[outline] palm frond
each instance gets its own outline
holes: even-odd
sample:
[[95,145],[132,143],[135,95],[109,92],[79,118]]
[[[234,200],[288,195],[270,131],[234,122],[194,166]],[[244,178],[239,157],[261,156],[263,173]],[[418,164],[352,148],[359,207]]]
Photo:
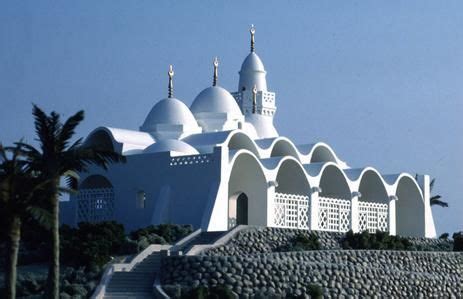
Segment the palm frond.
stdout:
[[78,183],[80,178],[78,174],[76,172],[72,171],[68,171],[63,174],[64,178],[66,187],[70,189],[77,190],[78,188]]
[[432,191],[436,180],[434,177],[430,182],[430,191]]
[[43,151],[44,151],[51,146],[50,145],[52,137],[52,132],[50,132],[49,121],[48,117],[44,111],[34,104],[33,105],[33,110],[34,122],[36,134],[41,145]]
[[58,144],[60,148],[61,151],[67,148],[68,145],[70,140],[75,133],[75,129],[84,118],[84,112],[85,111],[81,110],[69,118],[68,118],[64,124],[61,128],[60,133],[58,137]]
[[[443,207],[448,207],[448,203],[440,200],[441,199],[437,199],[433,197],[433,198],[430,199],[430,204],[431,206],[435,205]],[[440,196],[437,197],[440,198]]]

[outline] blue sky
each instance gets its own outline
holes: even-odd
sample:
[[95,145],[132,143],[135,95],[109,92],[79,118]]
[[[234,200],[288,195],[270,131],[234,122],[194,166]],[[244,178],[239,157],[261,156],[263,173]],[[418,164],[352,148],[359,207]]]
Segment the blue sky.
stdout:
[[167,94],[166,72],[169,64],[175,67],[175,96],[189,104],[200,91],[211,84],[213,56],[218,56],[221,62],[219,84],[231,91],[237,89],[239,68],[249,49],[249,24],[256,25],[256,50],[266,66],[269,89],[276,92],[278,109],[275,122],[279,132],[301,143],[324,141],[330,144],[340,157],[355,167],[372,165],[384,173],[397,173],[403,171],[425,173],[437,178],[435,189],[450,204],[450,208],[433,208],[438,233],[463,230],[463,197],[458,189],[463,185],[463,121],[461,117],[463,110],[463,1],[392,1],[252,1],[177,1],[1,1],[0,9],[0,141],[7,144],[24,137],[32,143],[34,136],[31,113],[32,101],[48,111],[55,110],[67,117],[81,108],[86,111],[86,119],[77,132],[83,137],[100,124],[137,130],[153,105]]

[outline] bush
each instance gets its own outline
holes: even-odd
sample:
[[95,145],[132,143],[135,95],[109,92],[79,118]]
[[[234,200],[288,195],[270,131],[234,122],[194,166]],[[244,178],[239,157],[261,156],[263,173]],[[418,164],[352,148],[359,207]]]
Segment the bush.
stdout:
[[107,222],[93,223],[79,223],[78,228],[74,228],[64,225],[60,228],[61,246],[61,260],[64,265],[84,266],[102,266],[110,260],[112,255],[117,254],[125,243],[126,239],[123,225],[112,221]]
[[452,237],[454,241],[453,250],[456,251],[463,251],[463,231],[458,232],[454,233]]
[[306,234],[302,233],[297,235],[286,245],[282,246],[279,250],[280,251],[300,251],[315,250],[319,250],[321,246],[320,243],[318,236],[316,234],[312,233]]
[[411,242],[407,239],[399,236],[391,236],[386,232],[377,231],[375,234],[370,234],[367,230],[360,233],[354,233],[349,230],[341,241],[341,245],[343,249],[365,249],[388,250],[413,250],[413,246]]
[[449,236],[449,233],[444,233],[440,235],[439,238],[440,239],[442,239],[447,240]]
[[193,230],[191,225],[159,224],[161,225],[151,225],[145,228],[139,229],[134,231],[130,233],[130,239],[137,241],[142,237],[146,237],[151,244],[165,244],[167,243],[172,244],[191,233]]
[[323,297],[323,290],[321,286],[316,284],[309,284],[308,289],[308,294],[309,294],[311,298],[318,299]]

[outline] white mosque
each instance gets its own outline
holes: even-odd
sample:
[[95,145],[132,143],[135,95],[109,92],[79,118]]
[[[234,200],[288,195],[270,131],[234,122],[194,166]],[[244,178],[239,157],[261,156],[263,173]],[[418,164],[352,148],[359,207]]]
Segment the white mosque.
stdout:
[[89,134],[84,144],[113,151],[126,156],[127,163],[110,165],[107,171],[94,167],[87,173],[81,173],[80,192],[61,204],[62,222],[74,225],[82,221],[117,220],[129,230],[154,224],[168,223],[189,224],[207,231],[223,231],[240,224],[340,232],[349,231],[386,231],[393,235],[435,237],[436,233],[430,203],[429,176],[412,176],[406,173],[382,175],[373,167],[352,168],[338,157],[330,146],[321,142],[300,145],[279,134],[272,121],[276,112],[276,94],[268,90],[264,65],[254,49],[255,28],[251,27],[251,51],[242,64],[239,74],[238,91],[231,93],[217,84],[218,72],[218,59],[214,60],[214,73],[212,86],[206,88],[196,96],[190,108],[173,95],[173,69],[170,65],[168,97],[157,102],[148,114],[138,131],[108,127],[99,127]]

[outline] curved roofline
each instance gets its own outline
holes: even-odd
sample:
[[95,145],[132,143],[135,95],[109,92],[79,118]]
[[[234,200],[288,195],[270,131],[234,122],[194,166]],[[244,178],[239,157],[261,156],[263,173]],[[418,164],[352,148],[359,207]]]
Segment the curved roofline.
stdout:
[[394,192],[395,196],[397,194],[397,190],[399,185],[402,180],[402,179],[406,178],[411,179],[411,180],[418,190],[423,201],[424,203],[424,196],[421,188],[417,182],[414,177],[407,173],[400,173],[397,177],[393,185]]
[[109,135],[115,151],[123,154],[125,150],[124,148],[124,144],[128,144],[131,146],[129,150],[138,149],[142,150],[148,146],[156,142],[154,138],[148,133],[144,132],[130,130],[115,128],[104,126],[100,126],[90,132],[85,139],[84,144],[94,135],[99,132],[104,132]]
[[375,173],[380,179],[384,186],[390,186],[392,185],[388,184],[379,171],[373,167],[369,166],[366,166],[368,167],[353,169],[345,169],[344,173],[345,172],[350,181],[354,183],[354,182],[358,183],[358,187],[359,187],[363,178],[367,172],[371,171]]
[[380,180],[382,184],[382,186],[387,196],[389,196],[391,195],[388,189],[389,189],[390,185],[388,184],[387,183],[377,169],[369,166],[364,168],[363,168],[360,173],[360,174],[355,181],[357,184],[356,189],[359,191],[362,184],[362,182],[366,174],[370,172],[374,173]]
[[270,148],[270,157],[272,157],[272,154],[276,146],[280,143],[287,143],[293,149],[294,153],[296,156],[297,160],[301,161],[301,154],[298,150],[295,144],[288,138],[284,136],[278,136],[280,137],[276,137],[273,141]]

